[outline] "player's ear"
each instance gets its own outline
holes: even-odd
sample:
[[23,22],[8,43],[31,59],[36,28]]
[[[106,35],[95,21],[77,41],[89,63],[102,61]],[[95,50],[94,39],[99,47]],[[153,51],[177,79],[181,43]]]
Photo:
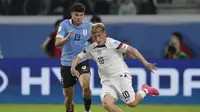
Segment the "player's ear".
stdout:
[[104,35],[107,36],[107,32],[105,31],[104,30]]

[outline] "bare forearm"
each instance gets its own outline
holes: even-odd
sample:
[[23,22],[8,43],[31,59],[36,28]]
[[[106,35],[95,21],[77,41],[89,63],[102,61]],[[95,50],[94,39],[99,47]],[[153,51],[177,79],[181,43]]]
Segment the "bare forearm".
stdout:
[[70,38],[58,38],[60,37],[56,38],[55,45],[56,47],[60,47],[66,43],[69,39]]
[[146,60],[140,53],[136,48],[130,47],[128,49],[128,54],[133,55],[140,61],[145,65],[149,63],[146,61]]
[[72,64],[71,69],[75,69],[78,64],[79,63],[81,59],[80,59],[77,55],[72,62]]

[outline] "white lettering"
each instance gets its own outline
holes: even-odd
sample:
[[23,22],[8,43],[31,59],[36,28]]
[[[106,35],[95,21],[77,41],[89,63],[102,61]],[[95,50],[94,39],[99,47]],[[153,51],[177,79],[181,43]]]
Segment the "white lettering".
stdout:
[[50,93],[50,69],[46,67],[41,68],[41,77],[31,77],[30,74],[31,72],[29,67],[24,67],[21,69],[22,75],[22,91],[21,89],[22,95],[30,95],[30,86],[33,85],[41,85],[41,94],[44,95],[49,95]]
[[[137,87],[139,91],[141,87],[144,83],[145,85],[147,81],[146,78],[147,77],[146,72],[143,68],[130,68],[130,71],[132,74],[134,76],[137,76],[137,83],[138,81]],[[133,77],[133,78],[134,78],[134,77]]]
[[5,73],[1,70],[0,71],[0,76],[2,79],[2,84],[0,86],[0,93],[4,91],[8,85],[8,81],[9,83],[8,78]]
[[56,77],[59,81],[60,83],[61,81],[60,68],[58,67],[52,67],[52,70]]
[[199,88],[200,90],[200,81],[193,81],[192,78],[193,76],[197,76],[200,77],[200,69],[186,69],[183,74],[184,75],[183,80],[183,95],[186,96],[192,96],[192,88]]
[[[158,68],[157,72],[154,74],[151,73],[151,86],[158,89],[160,93],[160,96],[176,96],[178,94],[179,90],[179,74],[177,70],[173,68]],[[170,88],[160,88],[160,84],[163,82],[160,82],[160,76],[169,76],[170,78]]]

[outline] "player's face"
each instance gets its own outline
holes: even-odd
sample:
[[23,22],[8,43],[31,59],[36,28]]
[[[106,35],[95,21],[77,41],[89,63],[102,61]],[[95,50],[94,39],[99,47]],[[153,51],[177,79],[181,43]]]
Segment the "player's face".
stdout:
[[106,40],[106,33],[101,31],[99,32],[98,32],[94,35],[93,36],[95,42],[99,45],[104,45]]
[[170,40],[171,43],[178,51],[180,47],[180,43],[177,37],[173,36],[172,36]]
[[72,19],[75,24],[78,25],[82,24],[83,18],[84,16],[84,12],[72,12]]

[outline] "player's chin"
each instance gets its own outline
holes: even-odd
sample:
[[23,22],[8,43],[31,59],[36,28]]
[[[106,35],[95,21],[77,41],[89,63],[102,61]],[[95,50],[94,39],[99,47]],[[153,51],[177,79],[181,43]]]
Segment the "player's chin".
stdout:
[[82,23],[82,20],[78,20],[77,23],[80,24]]
[[98,42],[97,43],[99,47],[100,45],[102,44]]

